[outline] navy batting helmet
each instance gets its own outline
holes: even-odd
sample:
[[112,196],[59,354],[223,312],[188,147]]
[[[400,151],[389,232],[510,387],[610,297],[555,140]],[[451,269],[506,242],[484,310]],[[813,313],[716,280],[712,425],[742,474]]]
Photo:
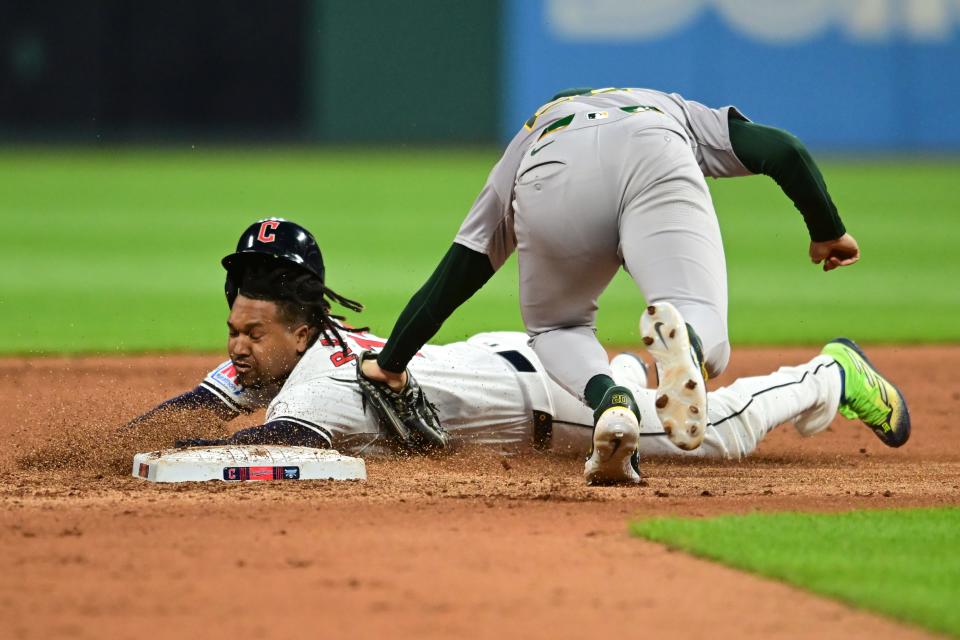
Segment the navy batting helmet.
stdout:
[[242,270],[245,263],[251,260],[273,259],[297,266],[316,276],[323,283],[325,279],[325,269],[321,252],[314,236],[303,227],[293,222],[278,218],[268,218],[256,222],[247,228],[240,237],[235,252],[224,257],[221,263],[227,271],[225,290],[228,302],[231,306],[237,294],[238,273]]

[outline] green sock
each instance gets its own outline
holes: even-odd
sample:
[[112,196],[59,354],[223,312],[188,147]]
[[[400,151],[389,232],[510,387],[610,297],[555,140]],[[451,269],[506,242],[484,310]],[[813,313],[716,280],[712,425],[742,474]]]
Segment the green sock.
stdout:
[[600,415],[611,406],[625,406],[631,409],[639,420],[639,411],[632,393],[628,388],[617,385],[608,375],[600,374],[590,379],[585,390],[585,396],[588,404],[594,411],[594,422],[596,422]]
[[584,394],[587,405],[592,409],[597,409],[600,405],[607,391],[612,387],[616,386],[615,382],[609,375],[603,374],[597,374],[590,379],[585,388]]

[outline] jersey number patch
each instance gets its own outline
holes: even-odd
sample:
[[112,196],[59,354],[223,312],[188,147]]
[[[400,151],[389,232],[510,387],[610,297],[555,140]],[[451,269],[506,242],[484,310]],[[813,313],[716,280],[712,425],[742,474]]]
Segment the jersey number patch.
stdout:
[[[330,355],[330,362],[336,367],[342,366],[348,363],[356,361],[357,357],[353,351],[349,346],[344,345],[346,349],[337,351]],[[384,346],[385,342],[378,340],[374,340],[356,335],[350,335],[351,339],[362,349],[366,350],[376,348],[380,348]],[[325,338],[320,341],[323,346],[333,346],[332,342]]]

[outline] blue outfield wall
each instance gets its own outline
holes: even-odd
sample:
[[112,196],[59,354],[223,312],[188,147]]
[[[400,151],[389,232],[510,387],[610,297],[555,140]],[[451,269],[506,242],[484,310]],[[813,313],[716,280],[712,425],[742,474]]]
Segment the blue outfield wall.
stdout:
[[532,112],[559,89],[576,86],[639,86],[677,92],[712,106],[735,104],[752,119],[789,129],[814,148],[847,151],[960,151],[960,0],[505,0],[501,137],[508,140]]

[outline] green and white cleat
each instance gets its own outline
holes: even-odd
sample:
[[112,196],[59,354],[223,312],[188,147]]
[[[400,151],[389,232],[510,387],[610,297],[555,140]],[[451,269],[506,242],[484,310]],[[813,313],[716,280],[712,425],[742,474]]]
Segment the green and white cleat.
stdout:
[[664,431],[673,444],[684,450],[693,450],[700,446],[705,435],[707,424],[707,393],[702,355],[699,351],[699,339],[689,329],[678,310],[671,303],[659,302],[647,308],[640,321],[640,330],[643,342],[656,362],[659,381],[656,396],[655,406]]
[[848,419],[858,419],[868,426],[887,446],[898,447],[906,443],[910,436],[911,424],[907,403],[899,389],[879,373],[856,343],[846,338],[837,338],[825,346],[821,353],[834,359],[840,366],[842,373],[842,390],[839,412]]
[[640,482],[638,445],[640,434],[638,415],[633,397],[625,387],[614,386],[609,389],[598,410],[599,414],[596,418],[591,448],[584,467],[584,477],[588,485],[600,485],[635,484]]

